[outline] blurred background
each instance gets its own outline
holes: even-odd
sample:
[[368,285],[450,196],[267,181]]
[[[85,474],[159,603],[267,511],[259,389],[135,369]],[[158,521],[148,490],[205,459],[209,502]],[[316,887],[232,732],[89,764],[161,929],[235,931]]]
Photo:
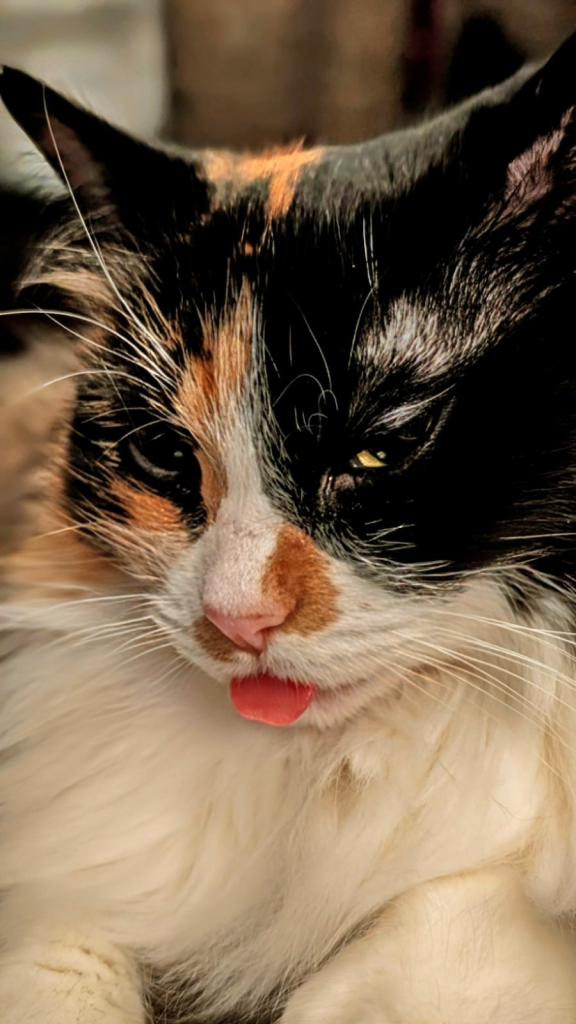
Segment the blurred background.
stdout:
[[[388,130],[507,76],[525,61],[541,58],[576,26],[576,0],[0,0],[0,60],[23,68],[68,91],[98,111],[139,134],[160,135],[187,144],[252,148],[304,136],[309,141],[353,141]],[[24,147],[5,115],[0,115],[0,161],[5,174],[18,175],[19,167],[11,158]]]

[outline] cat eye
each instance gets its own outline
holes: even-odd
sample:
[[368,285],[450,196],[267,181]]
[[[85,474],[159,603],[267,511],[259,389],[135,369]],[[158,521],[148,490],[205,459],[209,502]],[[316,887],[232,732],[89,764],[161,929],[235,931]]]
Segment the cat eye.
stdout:
[[127,451],[132,464],[142,473],[159,481],[168,481],[177,479],[186,469],[194,455],[191,443],[187,442],[180,434],[169,426],[162,424],[139,429],[128,438]]
[[381,468],[385,466],[386,462],[386,451],[373,452],[369,450],[363,450],[351,459],[351,467],[360,469]]
[[397,471],[404,468],[424,450],[435,435],[442,419],[442,409],[438,411],[415,417],[397,429],[391,429],[377,436],[374,443],[357,452],[349,461],[349,470],[361,476],[372,471],[376,472],[383,469]]

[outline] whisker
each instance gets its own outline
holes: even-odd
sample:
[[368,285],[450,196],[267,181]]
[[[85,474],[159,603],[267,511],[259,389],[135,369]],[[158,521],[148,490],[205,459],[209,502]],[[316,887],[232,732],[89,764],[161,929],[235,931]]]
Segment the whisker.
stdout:
[[[107,329],[109,333],[118,338],[137,354],[132,355],[122,352],[122,361],[127,362],[138,368],[145,364],[156,382],[161,381],[170,387],[173,381],[167,376],[159,372],[157,365],[151,360],[147,351],[136,343],[132,337],[125,337],[118,332],[85,316],[77,318],[85,322],[92,323],[100,328]],[[59,321],[58,317],[65,314],[59,313],[57,317],[50,312],[39,307],[38,312],[43,314],[60,328],[83,342],[94,349],[109,355],[110,353],[106,346],[100,344],[93,339],[81,334]],[[156,387],[152,385],[150,390],[155,390],[159,393]],[[139,386],[142,387],[143,381],[139,379]],[[105,365],[103,369],[110,369]]]
[[299,312],[309,333],[317,348],[323,362],[326,371],[328,383],[328,389],[324,389],[320,384],[323,399],[325,394],[331,394],[337,412],[339,408],[337,398],[333,390],[332,380],[330,368],[326,357],[321,345],[303,311],[296,299],[291,294],[291,298]]

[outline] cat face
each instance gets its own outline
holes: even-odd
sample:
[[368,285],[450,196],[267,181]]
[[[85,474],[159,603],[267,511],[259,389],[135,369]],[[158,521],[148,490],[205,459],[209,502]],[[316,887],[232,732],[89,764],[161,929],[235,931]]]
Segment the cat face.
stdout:
[[[572,570],[575,359],[569,337],[574,252],[572,116],[565,70],[576,44],[570,40],[543,70],[520,78],[421,128],[356,147],[274,151],[255,157],[221,153],[170,154],[137,143],[18,72],[4,71],[0,89],[9,108],[64,179],[70,194],[56,204],[48,258],[45,245],[28,269],[22,289],[77,337],[81,365],[74,408],[62,429],[53,489],[62,516],[150,597],[157,620],[180,652],[221,683],[247,683],[236,702],[241,713],[278,724],[331,725],[418,677],[424,686],[440,663],[457,659],[466,632],[490,621],[529,615]],[[298,684],[283,707],[263,708],[280,679]]]

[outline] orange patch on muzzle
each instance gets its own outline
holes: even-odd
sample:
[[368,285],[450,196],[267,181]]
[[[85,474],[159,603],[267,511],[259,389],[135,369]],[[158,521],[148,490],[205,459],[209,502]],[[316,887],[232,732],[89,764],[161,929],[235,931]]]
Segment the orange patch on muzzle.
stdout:
[[328,560],[307,534],[293,526],[287,525],[280,532],[275,550],[269,560],[262,578],[262,593],[264,602],[288,605],[293,609],[279,628],[282,632],[296,632],[302,635],[308,635],[319,632],[331,625],[338,616],[337,599],[338,591],[331,578]]

